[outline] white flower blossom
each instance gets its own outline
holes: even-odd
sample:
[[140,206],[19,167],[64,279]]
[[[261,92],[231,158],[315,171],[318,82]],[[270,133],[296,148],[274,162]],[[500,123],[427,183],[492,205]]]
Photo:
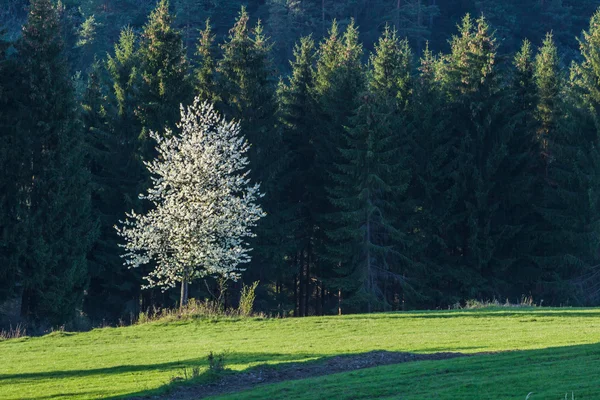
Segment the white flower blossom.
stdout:
[[156,267],[145,279],[149,282],[145,287],[159,286],[165,289],[173,287],[179,282],[189,282],[194,279],[206,276],[221,276],[236,279],[243,270],[240,265],[250,261],[249,248],[244,239],[254,236],[251,229],[264,214],[257,201],[261,196],[258,184],[250,184],[247,154],[249,144],[240,133],[240,125],[219,115],[209,103],[201,103],[197,97],[194,104],[186,109],[181,108],[180,136],[168,130],[164,136],[152,131],[151,136],[157,143],[157,158],[145,164],[152,176],[152,187],[141,198],[150,201],[153,206],[146,214],[128,213],[126,220],[116,227],[118,234],[125,239],[124,250],[125,265],[132,269],[151,262]]

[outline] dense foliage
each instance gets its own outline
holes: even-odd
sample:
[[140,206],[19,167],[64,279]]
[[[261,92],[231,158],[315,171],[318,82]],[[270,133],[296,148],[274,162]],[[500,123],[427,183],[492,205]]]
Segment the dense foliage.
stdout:
[[[261,185],[260,207],[267,213],[248,242],[252,258],[241,279],[259,282],[256,306],[268,313],[294,316],[415,308],[443,308],[466,299],[517,298],[528,295],[545,304],[596,304],[600,295],[600,186],[599,119],[600,105],[600,10],[586,27],[594,1],[477,1],[323,2],[269,0],[261,3],[161,0],[151,8],[132,0],[33,0],[26,6],[22,0],[10,0],[0,17],[0,129],[0,307],[5,320],[21,318],[43,327],[67,322],[86,314],[93,322],[125,320],[150,307],[174,306],[178,299],[175,291],[141,290],[142,278],[155,269],[154,263],[129,271],[121,259],[123,242],[114,227],[126,214],[143,215],[157,208],[142,196],[154,182],[143,162],[164,162],[165,155],[155,149],[161,137],[150,132],[167,132],[165,141],[180,137],[179,110],[197,96],[237,123],[248,141],[249,179]],[[241,283],[212,278],[190,287],[190,297],[214,296],[236,303]]]

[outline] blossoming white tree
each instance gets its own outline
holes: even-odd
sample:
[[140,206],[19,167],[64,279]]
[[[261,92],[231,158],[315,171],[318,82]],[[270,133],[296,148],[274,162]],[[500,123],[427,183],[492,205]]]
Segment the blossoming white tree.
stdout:
[[250,146],[240,133],[239,123],[228,121],[217,113],[209,103],[200,103],[198,97],[192,106],[181,110],[180,135],[174,135],[169,129],[164,136],[152,131],[151,137],[157,141],[157,158],[145,164],[152,176],[153,186],[140,198],[149,200],[154,206],[146,214],[128,213],[126,220],[116,227],[119,235],[125,239],[125,265],[132,268],[153,262],[154,269],[145,279],[149,282],[145,287],[161,287],[165,290],[181,283],[181,307],[187,303],[187,286],[193,279],[211,275],[236,279],[242,270],[239,265],[250,261],[249,249],[245,239],[254,236],[251,229],[264,214],[257,201],[261,196],[258,184],[251,184],[248,175],[248,160],[245,154]]

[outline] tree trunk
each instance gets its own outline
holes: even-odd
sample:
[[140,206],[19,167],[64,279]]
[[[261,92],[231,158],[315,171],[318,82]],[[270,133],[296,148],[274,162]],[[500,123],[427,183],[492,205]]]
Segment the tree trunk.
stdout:
[[[294,316],[297,317],[299,316],[299,295],[298,288],[299,284],[298,279],[298,275],[297,273],[294,277]],[[297,256],[296,254],[295,261],[296,267],[297,265]]]
[[305,315],[303,313],[304,311],[304,306],[303,302],[305,298],[304,295],[304,272],[304,253],[305,252],[301,251],[299,256],[298,267],[298,305],[299,311],[297,315],[301,317]]
[[374,290],[373,278],[371,262],[370,247],[371,236],[370,217],[369,212],[370,208],[370,204],[367,208],[366,223],[366,243],[367,249],[366,253],[367,263],[367,282],[368,304],[368,313],[372,313],[372,298]]
[[309,314],[309,309],[311,292],[310,277],[310,258],[307,250],[307,252],[305,258],[306,271],[305,290],[304,312],[304,316],[308,316]]
[[187,279],[184,278],[181,283],[180,302],[180,308],[187,306],[188,302],[188,283]]

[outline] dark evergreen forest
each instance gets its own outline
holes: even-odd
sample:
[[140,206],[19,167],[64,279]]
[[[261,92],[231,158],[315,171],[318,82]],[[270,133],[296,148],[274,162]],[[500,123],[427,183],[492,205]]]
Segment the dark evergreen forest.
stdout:
[[[150,206],[138,197],[152,182],[143,163],[156,155],[150,131],[177,130],[180,106],[190,104],[195,96],[212,103],[229,118],[240,121],[242,132],[252,145],[249,155],[252,181],[260,182],[266,216],[256,229],[251,261],[242,275],[244,283],[259,281],[256,308],[270,315],[295,316],[449,307],[470,299],[518,300],[526,296],[543,305],[598,305],[600,298],[600,15],[598,0],[360,0],[346,1],[264,0],[245,3],[232,0],[161,0],[157,3],[140,0],[1,0],[0,19],[0,323],[24,322],[44,328],[84,320],[92,324],[134,321],[139,312],[178,305],[177,291],[141,290],[144,269],[126,269],[115,227],[130,209],[141,213]],[[190,298],[220,297],[228,305],[237,304],[242,283],[212,278],[192,283]]]

